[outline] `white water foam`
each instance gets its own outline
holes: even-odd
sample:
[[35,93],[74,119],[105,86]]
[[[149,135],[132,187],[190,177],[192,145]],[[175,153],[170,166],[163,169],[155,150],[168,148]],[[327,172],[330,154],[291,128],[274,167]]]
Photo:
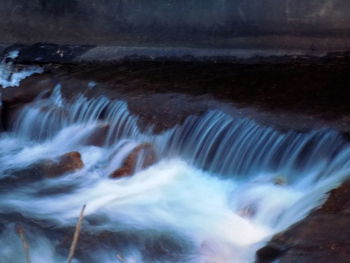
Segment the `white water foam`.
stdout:
[[26,66],[20,69],[17,69],[13,63],[14,60],[18,57],[19,53],[20,52],[16,50],[10,52],[5,56],[4,57],[0,63],[0,85],[2,88],[17,87],[19,86],[21,81],[26,78],[34,74],[39,74],[43,73],[43,69],[41,67],[37,66]]
[[[110,101],[105,98],[88,99],[81,96],[70,102],[63,100],[57,87],[51,98],[37,100],[22,111],[13,127],[13,131],[3,134],[0,140],[0,165],[3,178],[12,178],[14,169],[21,169],[43,159],[55,157],[71,151],[80,151],[85,165],[83,169],[58,178],[44,179],[12,187],[3,187],[0,192],[1,222],[15,213],[34,221],[45,221],[59,229],[75,226],[82,205],[87,204],[83,230],[93,235],[109,232],[122,240],[112,245],[95,244],[94,248],[86,250],[77,262],[136,262],[246,263],[254,261],[255,252],[268,238],[304,217],[309,211],[323,202],[326,192],[341,183],[349,173],[350,148],[347,142],[333,130],[323,130],[306,133],[288,132],[282,133],[260,126],[253,121],[244,119],[236,119],[215,110],[198,117],[189,117],[184,124],[158,135],[140,132],[137,126],[137,118],[129,114],[126,103],[119,101]],[[108,175],[119,167],[133,148],[143,142],[151,142],[162,157],[159,162],[144,170],[138,171],[134,176],[111,180]],[[50,230],[27,226],[28,236],[31,246],[32,262],[64,262],[64,255],[55,250],[58,239],[50,236]],[[23,262],[23,254],[14,252],[21,249],[11,224],[4,227],[0,239],[3,244],[0,253],[5,256],[0,262]],[[108,123],[109,130],[101,146],[89,145],[87,138],[96,132],[96,128]]]

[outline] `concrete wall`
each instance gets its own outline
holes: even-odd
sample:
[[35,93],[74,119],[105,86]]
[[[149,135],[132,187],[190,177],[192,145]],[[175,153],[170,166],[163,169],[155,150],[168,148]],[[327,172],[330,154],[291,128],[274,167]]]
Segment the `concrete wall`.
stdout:
[[[50,42],[64,44],[75,44],[143,46],[178,46],[228,48],[317,48],[321,45],[323,49],[345,49],[350,46],[350,0],[344,0],[0,0],[0,43],[11,43],[18,42],[23,43]],[[327,44],[321,44],[319,40],[324,40]]]

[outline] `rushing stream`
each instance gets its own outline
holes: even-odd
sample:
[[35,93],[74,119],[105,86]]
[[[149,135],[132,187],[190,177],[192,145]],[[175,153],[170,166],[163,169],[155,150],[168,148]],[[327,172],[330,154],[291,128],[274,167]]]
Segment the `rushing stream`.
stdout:
[[[87,233],[94,242],[78,255],[79,262],[89,263],[126,262],[184,262],[203,263],[254,262],[255,252],[273,235],[306,216],[308,212],[322,203],[328,190],[339,184],[349,174],[350,162],[350,146],[337,132],[325,129],[303,133],[292,131],[282,133],[271,128],[261,126],[252,120],[233,117],[222,112],[214,110],[200,116],[190,116],[184,123],[158,135],[153,135],[151,126],[147,132],[141,132],[137,125],[137,118],[129,113],[125,101],[111,101],[104,97],[88,99],[81,95],[68,101],[62,98],[59,84],[50,98],[40,98],[23,108],[10,130],[1,134],[0,141],[0,231],[0,262],[25,262],[22,243],[16,231],[17,222],[22,224],[28,241],[31,262],[66,262],[66,250],[59,249],[63,231],[75,227],[82,205],[87,205],[81,234]],[[80,151],[84,165],[82,169],[54,178],[32,178],[30,173],[17,173],[42,160],[52,159],[72,151]],[[157,153],[158,161],[146,169],[138,168],[133,176],[112,179],[108,176],[121,166],[123,161],[134,148],[143,143],[152,144]],[[100,143],[91,143],[91,138],[100,137]],[[101,128],[106,131],[101,137]],[[98,237],[103,232],[105,238]],[[28,176],[26,181],[21,176]]]

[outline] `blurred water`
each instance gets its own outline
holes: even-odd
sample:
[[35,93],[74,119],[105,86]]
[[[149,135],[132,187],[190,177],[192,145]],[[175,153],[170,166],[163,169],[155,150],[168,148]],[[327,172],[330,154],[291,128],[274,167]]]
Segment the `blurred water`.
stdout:
[[[325,129],[303,133],[291,131],[283,133],[268,127],[263,127],[248,119],[235,118],[219,111],[210,111],[200,116],[189,117],[183,124],[158,135],[153,135],[151,126],[147,132],[141,132],[137,125],[137,118],[129,113],[125,101],[111,101],[104,97],[88,99],[81,95],[69,101],[62,98],[59,84],[49,99],[40,98],[23,109],[9,132],[2,134],[0,140],[0,167],[2,180],[13,177],[13,170],[23,169],[43,159],[54,158],[70,151],[80,151],[85,165],[83,169],[57,178],[34,180],[12,187],[2,187],[0,191],[0,222],[6,222],[6,216],[16,214],[35,222],[44,220],[55,227],[49,231],[35,227],[27,228],[32,262],[65,262],[65,256],[55,248],[59,240],[51,235],[57,228],[62,229],[75,226],[82,205],[87,203],[86,216],[82,230],[94,234],[106,231],[122,236],[114,246],[101,244],[85,251],[79,262],[195,262],[203,263],[236,262],[253,262],[256,250],[272,235],[301,219],[312,209],[322,203],[326,192],[343,181],[349,174],[350,150],[349,145],[337,132]],[[147,169],[140,169],[131,177],[110,180],[109,175],[122,165],[123,161],[136,146],[146,142],[152,144],[158,153],[159,161]],[[0,262],[24,262],[21,245],[12,224],[3,224],[0,241]],[[98,138],[99,143],[90,143]]]

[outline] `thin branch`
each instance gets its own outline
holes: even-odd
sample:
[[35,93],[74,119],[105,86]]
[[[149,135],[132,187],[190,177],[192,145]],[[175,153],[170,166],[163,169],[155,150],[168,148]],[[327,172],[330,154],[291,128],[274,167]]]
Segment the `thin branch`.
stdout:
[[25,258],[25,263],[31,263],[29,249],[29,245],[25,236],[25,232],[24,227],[19,225],[19,226],[16,227],[16,231],[19,236],[21,240],[24,252]]
[[80,233],[80,231],[84,215],[84,210],[85,212],[86,205],[84,205],[81,210],[78,222],[77,222],[73,238],[72,243],[70,248],[68,257],[67,262],[67,263],[71,263],[74,257],[75,250],[77,245]]

